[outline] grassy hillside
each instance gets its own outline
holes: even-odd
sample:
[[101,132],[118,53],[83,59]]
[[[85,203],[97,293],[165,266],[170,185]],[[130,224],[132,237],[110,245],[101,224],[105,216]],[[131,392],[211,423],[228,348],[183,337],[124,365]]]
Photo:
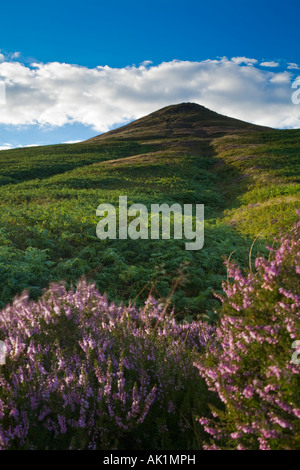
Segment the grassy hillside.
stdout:
[[[100,291],[108,293],[110,299],[127,302],[142,301],[151,291],[154,295],[174,302],[179,317],[212,312],[219,305],[212,292],[220,290],[222,280],[226,274],[223,260],[234,250],[234,257],[244,265],[248,265],[249,251],[254,239],[258,236],[252,253],[262,250],[269,237],[290,226],[295,218],[295,208],[299,207],[300,131],[275,131],[221,116],[198,105],[184,104],[165,108],[118,130],[102,135],[83,143],[0,151],[0,202],[1,206],[0,253],[1,306],[11,300],[16,293],[28,287],[32,296],[36,296],[52,281],[65,280],[70,283],[83,276],[96,281]],[[96,210],[99,204],[105,202],[117,205],[119,195],[127,195],[129,204],[139,202],[148,206],[152,203],[205,203],[205,246],[199,252],[185,251],[183,240],[112,240],[100,241],[96,236]]]

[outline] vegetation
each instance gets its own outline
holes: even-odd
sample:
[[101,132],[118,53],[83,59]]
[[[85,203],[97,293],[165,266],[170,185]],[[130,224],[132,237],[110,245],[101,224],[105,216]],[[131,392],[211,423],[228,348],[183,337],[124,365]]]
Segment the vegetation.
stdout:
[[[299,449],[299,365],[291,363],[292,345],[299,330],[299,227],[296,210],[299,205],[299,151],[300,131],[278,131],[249,124],[222,116],[197,105],[181,104],[163,109],[124,127],[79,144],[29,148],[0,152],[0,308],[0,340],[5,342],[6,363],[0,366],[0,449]],[[118,204],[120,195],[127,195],[128,204],[141,203],[149,207],[154,203],[205,204],[205,245],[200,251],[185,251],[184,240],[99,240],[96,236],[96,209],[102,203]],[[280,231],[287,233],[280,241],[277,237]]]
[[61,285],[53,285],[38,303],[28,302],[28,295],[24,295],[0,313],[0,337],[5,339],[7,363],[0,367],[0,449],[167,449],[194,448],[198,446],[193,412],[205,413],[208,394],[204,381],[199,376],[193,364],[193,357],[204,347],[207,337],[214,328],[202,323],[178,325],[172,315],[166,315],[164,307],[150,298],[142,311],[134,308],[121,308],[108,303],[106,298],[100,295],[94,287],[80,281],[76,290],[67,292]]
[[[110,300],[143,303],[150,293],[162,300],[167,299],[176,306],[176,314],[181,318],[189,318],[198,314],[212,315],[219,303],[213,295],[214,291],[220,292],[220,285],[227,273],[222,261],[235,250],[234,258],[244,266],[248,264],[249,251],[255,236],[259,237],[253,248],[253,255],[264,250],[265,241],[280,228],[289,228],[295,219],[295,207],[299,200],[299,167],[298,146],[300,131],[279,131],[267,130],[218,115],[197,105],[185,104],[167,108],[120,129],[80,144],[28,148],[0,152],[1,170],[0,202],[1,206],[0,251],[0,277],[2,289],[0,299],[2,307],[26,287],[35,299],[50,282],[64,280],[70,285],[83,275],[91,282],[95,281],[101,293],[106,291]],[[100,241],[96,236],[96,209],[100,203],[106,202],[118,205],[118,196],[124,194],[128,195],[128,203],[140,202],[148,206],[152,203],[205,203],[205,246],[198,252],[185,251],[182,240],[140,240]]]
[[281,240],[281,244],[277,249],[271,248],[269,260],[259,256],[255,262],[256,272],[242,273],[240,268],[232,263],[228,264],[228,276],[233,279],[224,284],[225,297],[223,303],[220,322],[217,328],[214,344],[207,348],[206,359],[201,358],[198,365],[201,376],[206,379],[208,387],[217,394],[224,404],[224,408],[211,407],[213,418],[202,417],[200,422],[212,437],[210,446],[206,444],[205,448],[247,450],[298,450],[300,443],[300,397],[299,388],[300,382],[298,353],[295,352],[300,328],[300,221]]
[[220,319],[215,326],[200,320],[177,323],[173,314],[167,313],[165,306],[149,298],[143,309],[111,305],[92,285],[79,281],[76,291],[68,291],[61,285],[53,285],[38,302],[30,302],[26,292],[0,313],[0,337],[5,343],[6,363],[0,367],[0,449],[251,449],[298,449],[300,416],[299,363],[291,361],[292,347],[299,331],[300,282],[300,221],[272,252],[270,260],[260,257],[255,260],[256,273],[249,272],[244,275],[238,266],[228,263],[228,276],[234,280],[223,284],[225,295]]

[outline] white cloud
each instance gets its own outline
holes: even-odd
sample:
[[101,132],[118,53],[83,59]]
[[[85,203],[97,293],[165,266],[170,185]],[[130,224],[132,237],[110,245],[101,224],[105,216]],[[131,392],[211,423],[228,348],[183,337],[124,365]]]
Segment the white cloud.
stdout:
[[295,63],[288,63],[287,69],[292,69],[290,70],[296,69],[296,70],[300,69],[299,65]]
[[[8,150],[18,148],[36,147],[40,145],[38,144],[33,144],[23,145],[19,145],[15,146],[10,143],[2,143],[4,144],[0,145],[0,151],[3,150]],[[72,143],[71,141],[70,143]]]
[[167,105],[188,101],[195,102],[221,113],[254,123],[276,127],[300,127],[300,106],[293,105],[291,99],[292,93],[291,84],[294,79],[292,71],[286,72],[258,68],[256,59],[241,57],[231,59],[222,58],[197,62],[175,60],[154,66],[147,61],[137,67],[114,68],[107,66],[101,66],[91,69],[85,67],[63,63],[34,63],[29,66],[17,61],[8,61],[0,63],[0,78],[6,81],[6,105],[0,105],[0,124],[24,125],[37,124],[41,126],[60,126],[70,123],[80,123],[87,126],[92,126],[95,132],[102,132],[147,114]]
[[248,58],[244,57],[234,57],[230,60],[233,62],[237,64],[241,64],[243,63],[248,65],[252,65],[257,63],[258,61],[255,59]]
[[21,55],[20,52],[8,53],[7,53],[4,51],[2,51],[2,54],[0,51],[0,62],[2,62],[6,60],[11,60],[18,59],[20,56]]
[[3,150],[8,150],[12,148],[13,148],[12,144],[8,143],[4,143],[0,145],[0,151]]
[[270,82],[273,83],[291,83],[291,74],[292,73],[284,71],[286,72],[278,73],[274,74],[270,79]]
[[10,56],[11,59],[16,59],[20,57],[20,52],[13,52],[15,53],[11,53]]
[[272,68],[274,67],[278,67],[280,64],[278,62],[272,61],[267,62],[266,60],[266,62],[262,62],[261,61],[260,66],[266,67],[270,67]]
[[141,65],[146,67],[152,64],[153,62],[150,60],[146,60],[142,62]]

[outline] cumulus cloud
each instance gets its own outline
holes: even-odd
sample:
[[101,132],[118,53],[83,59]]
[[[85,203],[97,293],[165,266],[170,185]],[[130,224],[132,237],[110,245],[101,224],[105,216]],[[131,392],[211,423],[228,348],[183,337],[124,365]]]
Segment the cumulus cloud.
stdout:
[[266,62],[262,62],[261,61],[260,66],[267,67],[278,67],[280,64],[278,62],[272,61],[267,62],[266,60]]
[[186,101],[195,102],[221,113],[254,123],[275,127],[300,127],[300,107],[292,104],[292,90],[291,85],[294,79],[292,70],[282,71],[260,69],[257,60],[240,57],[231,59],[223,58],[196,62],[175,60],[154,65],[147,61],[138,66],[130,66],[123,68],[114,68],[107,66],[101,66],[91,69],[81,66],[55,62],[26,65],[17,60],[0,62],[0,81],[4,79],[6,86],[6,104],[0,106],[0,124],[22,125],[61,126],[70,123],[80,123],[87,126],[92,126],[95,132],[103,132],[154,111],[164,106]]
[[291,69],[291,70],[295,69],[296,70],[300,69],[299,65],[296,63],[288,63],[287,69]]
[[234,57],[230,60],[233,62],[237,64],[241,64],[243,63],[248,65],[252,65],[257,63],[258,61],[257,59],[253,59],[244,57]]

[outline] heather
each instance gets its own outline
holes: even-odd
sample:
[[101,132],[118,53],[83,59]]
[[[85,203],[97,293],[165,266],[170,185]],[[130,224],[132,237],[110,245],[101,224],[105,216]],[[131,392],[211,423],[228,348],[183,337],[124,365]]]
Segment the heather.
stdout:
[[262,450],[299,449],[300,424],[299,364],[292,363],[293,345],[299,332],[300,282],[300,221],[288,233],[269,247],[269,257],[257,257],[252,268],[245,273],[235,262],[227,261],[228,279],[223,284],[222,309],[215,325],[199,320],[177,322],[175,314],[150,296],[142,308],[112,304],[94,286],[80,280],[75,289],[68,290],[61,284],[55,284],[36,302],[30,300],[26,292],[0,312],[0,339],[5,342],[7,362],[0,368],[0,443],[2,449],[212,449]]
[[166,449],[199,447],[200,429],[194,419],[195,413],[206,413],[208,395],[207,388],[192,363],[204,347],[215,328],[201,322],[177,324],[173,314],[167,314],[164,307],[150,298],[142,310],[134,307],[126,308],[109,303],[94,287],[81,280],[75,290],[67,290],[61,285],[53,285],[38,302],[29,301],[26,292],[0,313],[0,339],[4,339],[7,358],[5,365],[0,366],[0,449]]
[[199,420],[210,437],[204,447],[208,449],[227,449],[294,450],[300,448],[300,385],[299,364],[292,362],[293,344],[299,337],[300,317],[300,221],[280,240],[278,248],[270,247],[270,258],[258,257],[255,261],[255,270],[245,273],[234,263],[228,262],[228,280],[223,286],[225,293],[220,320],[216,332],[214,345],[206,351],[205,358],[196,363],[200,373],[205,380],[210,390],[216,393],[224,404],[222,408],[211,407],[211,417],[202,416]]

